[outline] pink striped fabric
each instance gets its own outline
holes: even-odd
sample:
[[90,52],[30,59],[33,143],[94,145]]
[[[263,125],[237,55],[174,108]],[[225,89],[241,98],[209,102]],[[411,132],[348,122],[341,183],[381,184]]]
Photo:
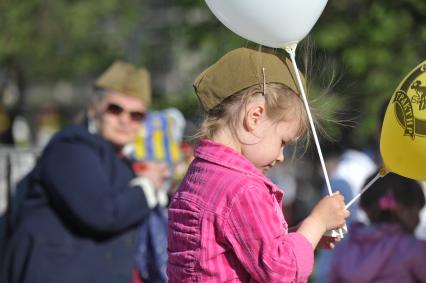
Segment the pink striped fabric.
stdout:
[[195,158],[169,208],[168,271],[169,282],[306,282],[313,268],[313,247],[300,233],[288,233],[287,224],[281,211],[282,192],[243,156],[228,147],[204,139],[196,148]]

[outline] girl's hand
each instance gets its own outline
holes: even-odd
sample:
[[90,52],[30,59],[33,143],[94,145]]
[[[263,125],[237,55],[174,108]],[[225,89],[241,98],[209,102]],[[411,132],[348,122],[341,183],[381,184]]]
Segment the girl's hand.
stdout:
[[350,213],[345,207],[343,196],[338,191],[332,195],[325,197],[316,205],[310,215],[305,219],[297,230],[300,233],[311,243],[314,249],[319,244],[323,247],[328,245],[328,248],[334,248],[334,242],[324,239],[323,243],[319,242],[323,239],[323,234],[328,230],[339,228],[344,226],[345,222],[345,218],[349,217]]
[[325,249],[327,250],[334,249],[335,245],[335,243],[340,241],[342,239],[339,237],[335,237],[323,236],[318,243],[317,248],[320,249]]
[[340,192],[336,192],[332,194],[334,195],[324,197],[314,208],[309,217],[316,219],[317,223],[326,231],[342,227],[345,223],[345,219],[350,216],[350,213],[345,207],[344,199]]

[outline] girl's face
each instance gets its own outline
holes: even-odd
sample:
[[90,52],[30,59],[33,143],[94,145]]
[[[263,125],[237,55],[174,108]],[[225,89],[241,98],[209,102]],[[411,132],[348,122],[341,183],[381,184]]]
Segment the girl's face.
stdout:
[[263,120],[253,132],[257,140],[251,143],[246,143],[241,146],[241,153],[255,165],[260,171],[265,172],[277,163],[284,161],[284,147],[295,140],[299,132],[300,123],[298,119],[292,118],[292,120],[275,123],[268,119]]
[[120,148],[130,143],[134,142],[136,138],[146,111],[146,108],[143,102],[139,98],[124,95],[117,93],[107,93],[102,99],[99,106],[100,113],[97,122],[100,135],[117,147]]

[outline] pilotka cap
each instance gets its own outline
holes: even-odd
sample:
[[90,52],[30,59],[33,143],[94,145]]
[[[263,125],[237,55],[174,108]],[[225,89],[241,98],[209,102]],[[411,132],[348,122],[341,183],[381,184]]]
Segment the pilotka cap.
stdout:
[[[195,80],[193,84],[196,94],[204,110],[208,111],[222,102],[225,98],[251,86],[266,83],[280,83],[288,87],[297,94],[300,94],[294,69],[290,60],[286,58],[282,59],[274,54],[263,51],[259,51],[247,48],[239,48],[227,53],[214,64],[202,72]],[[304,81],[302,74],[301,76],[302,81]]]
[[124,95],[133,96],[139,98],[148,106],[151,104],[151,94],[150,73],[144,68],[136,68],[131,64],[120,61],[116,61],[95,81],[95,87],[120,93]]

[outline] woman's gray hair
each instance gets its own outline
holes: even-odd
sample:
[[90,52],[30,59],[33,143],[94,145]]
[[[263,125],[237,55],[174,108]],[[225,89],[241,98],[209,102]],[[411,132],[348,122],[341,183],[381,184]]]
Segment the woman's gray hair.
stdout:
[[89,98],[89,106],[88,113],[92,108],[94,112],[93,114],[93,118],[92,116],[87,114],[87,121],[88,131],[93,134],[96,134],[98,131],[96,123],[96,119],[101,116],[101,110],[99,106],[102,99],[106,94],[107,92],[108,91],[102,88],[94,87],[93,91],[93,95]]

